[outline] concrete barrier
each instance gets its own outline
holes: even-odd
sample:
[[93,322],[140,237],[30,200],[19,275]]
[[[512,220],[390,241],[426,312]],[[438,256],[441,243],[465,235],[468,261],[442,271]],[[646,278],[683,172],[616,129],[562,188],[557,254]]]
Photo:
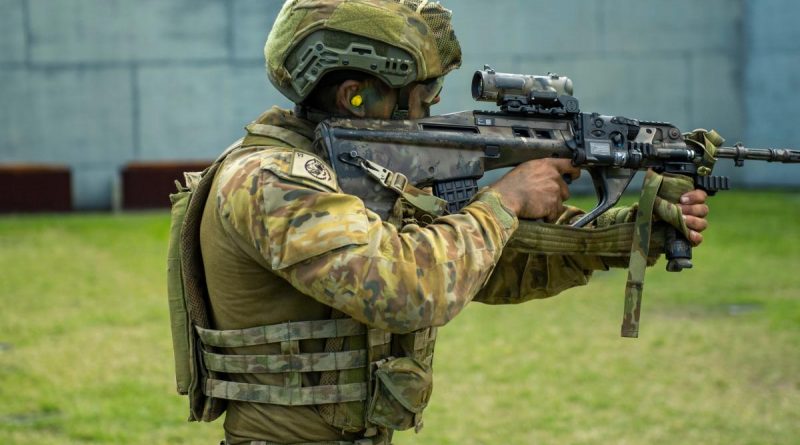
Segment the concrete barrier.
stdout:
[[7,164],[0,166],[0,213],[33,212],[65,212],[72,211],[71,172],[67,166],[56,165]]
[[201,171],[210,165],[212,161],[198,161],[194,162],[139,162],[127,164],[121,172],[120,206],[122,210],[133,210],[165,208],[170,207],[169,195],[176,192],[175,180],[183,182],[183,172],[190,171]]

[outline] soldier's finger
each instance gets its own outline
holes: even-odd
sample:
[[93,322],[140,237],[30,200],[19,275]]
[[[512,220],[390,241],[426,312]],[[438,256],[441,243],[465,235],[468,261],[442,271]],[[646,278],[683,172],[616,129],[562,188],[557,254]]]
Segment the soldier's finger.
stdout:
[[565,175],[569,175],[573,179],[577,179],[580,175],[580,169],[579,169],[573,165],[571,160],[567,159],[550,159],[550,163],[554,166],[561,176]]
[[701,244],[703,240],[703,236],[699,233],[694,231],[690,231],[689,234],[689,240],[695,247]]
[[697,232],[701,232],[707,229],[708,225],[708,221],[706,219],[700,218],[693,216],[686,216],[685,214],[684,219],[688,228]]
[[580,168],[574,167],[567,172],[571,177],[573,181],[574,180],[578,179],[581,175],[582,171]]
[[[564,177],[561,177],[556,180],[558,184],[560,189],[560,193],[561,201],[565,201],[569,199],[570,197],[570,192],[567,184],[563,178]],[[559,204],[560,208],[563,208],[560,201]]]
[[552,223],[558,220],[559,217],[563,214],[566,209],[563,205],[559,203],[558,205],[554,206],[551,210],[550,214],[548,215],[547,222],[551,222]]
[[686,193],[682,195],[680,199],[680,203],[689,205],[696,204],[704,204],[707,200],[708,195],[705,191],[697,189]]
[[690,216],[694,216],[698,217],[703,218],[707,217],[709,213],[709,207],[704,204],[695,204],[691,205],[681,205],[681,210],[684,215]]
[[571,161],[570,161],[568,166],[563,168],[562,172],[562,176],[566,176],[570,177],[573,181],[579,178],[581,174],[581,169],[578,168],[572,165]]

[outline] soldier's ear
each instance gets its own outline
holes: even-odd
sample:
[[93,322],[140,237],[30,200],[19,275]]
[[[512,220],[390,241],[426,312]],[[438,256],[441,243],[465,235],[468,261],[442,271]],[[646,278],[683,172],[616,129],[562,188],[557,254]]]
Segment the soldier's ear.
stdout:
[[359,118],[363,118],[366,114],[363,96],[360,93],[364,86],[362,82],[351,80],[346,80],[340,84],[337,90],[336,98],[337,108],[340,110]]

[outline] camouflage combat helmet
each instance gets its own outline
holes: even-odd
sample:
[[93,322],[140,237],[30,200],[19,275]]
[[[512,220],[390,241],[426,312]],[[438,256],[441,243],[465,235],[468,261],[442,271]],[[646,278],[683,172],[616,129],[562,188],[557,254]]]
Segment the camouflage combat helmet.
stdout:
[[324,75],[332,71],[346,69],[360,71],[373,75],[393,88],[401,88],[413,82],[440,77],[461,65],[461,49],[450,23],[451,12],[438,3],[425,0],[287,0],[277,18],[264,47],[268,77],[275,87],[295,103],[302,103]]

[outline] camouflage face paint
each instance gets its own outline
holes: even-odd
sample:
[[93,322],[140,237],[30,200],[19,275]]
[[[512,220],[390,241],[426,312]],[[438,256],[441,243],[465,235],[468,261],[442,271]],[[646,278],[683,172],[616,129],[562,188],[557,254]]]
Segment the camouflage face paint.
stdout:
[[398,105],[392,116],[393,119],[416,119],[430,116],[430,107],[439,102],[439,95],[443,87],[444,77],[438,77],[421,82],[415,82],[399,90],[398,97]]
[[390,89],[382,85],[377,85],[375,81],[369,81],[364,84],[367,86],[358,92],[362,97],[365,114],[364,118],[385,119],[389,119],[395,107],[398,99],[396,90]]

